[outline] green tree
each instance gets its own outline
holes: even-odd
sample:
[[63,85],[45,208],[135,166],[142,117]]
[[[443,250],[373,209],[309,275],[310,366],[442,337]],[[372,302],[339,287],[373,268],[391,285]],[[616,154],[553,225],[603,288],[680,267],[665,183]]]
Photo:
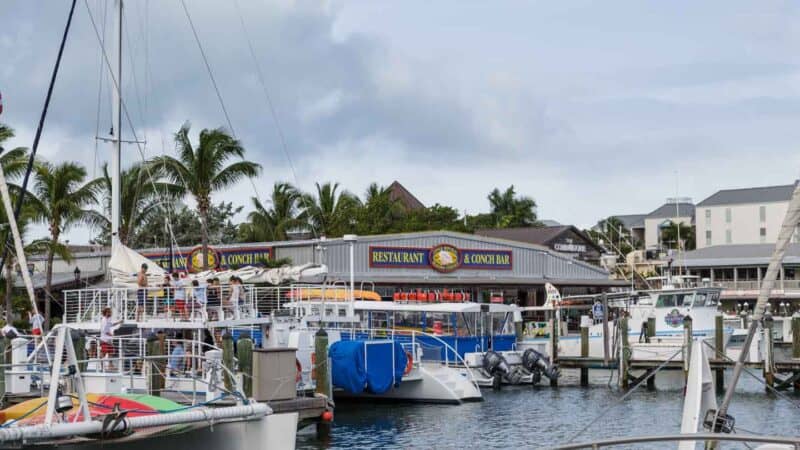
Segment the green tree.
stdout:
[[301,219],[298,204],[302,196],[291,184],[283,182],[275,182],[270,199],[272,205],[269,209],[264,207],[257,197],[252,198],[254,209],[248,216],[248,222],[239,225],[239,240],[245,242],[287,240],[287,232],[306,223]]
[[611,216],[598,222],[594,229],[588,230],[584,230],[588,236],[590,236],[595,243],[617,254],[620,261],[624,260],[625,255],[638,248],[642,245],[631,233],[625,226],[620,219],[614,216]]
[[401,226],[397,231],[408,232],[441,230],[458,231],[462,232],[467,231],[466,226],[459,213],[456,209],[448,206],[438,204],[425,208],[413,210],[407,212]]
[[317,235],[331,237],[337,237],[353,230],[359,204],[357,197],[347,191],[339,191],[339,184],[327,182],[321,185],[316,183],[316,194],[305,194],[301,200],[300,207],[305,208],[304,216]]
[[90,209],[96,204],[102,188],[102,180],[98,179],[86,181],[87,175],[85,168],[73,162],[66,162],[56,165],[41,161],[35,166],[34,191],[35,196],[31,196],[34,221],[48,224],[49,238],[40,240],[39,244],[46,250],[47,258],[45,288],[45,327],[49,328],[51,313],[53,263],[54,257],[62,248],[60,241],[61,235],[72,227],[82,225],[101,226],[104,220],[99,213]]
[[689,225],[679,222],[674,222],[670,220],[660,227],[661,242],[664,247],[681,250],[695,250],[695,233],[694,228]]
[[228,188],[243,179],[257,176],[261,170],[261,166],[254,162],[243,160],[228,164],[229,160],[236,158],[244,158],[245,151],[239,142],[221,128],[213,129],[205,129],[200,132],[198,145],[194,147],[189,137],[190,127],[187,122],[175,135],[179,158],[164,156],[154,158],[153,163],[169,181],[181,187],[195,199],[200,219],[203,252],[204,270],[208,270],[209,214],[212,205],[211,198],[213,193]]
[[357,219],[357,229],[359,234],[365,235],[386,233],[397,229],[397,225],[405,218],[405,210],[399,201],[392,199],[388,187],[380,186],[376,183],[371,183],[365,194],[365,197],[358,210]]
[[[182,187],[164,181],[152,180],[148,167],[140,163],[136,163],[120,173],[120,211],[119,240],[124,245],[128,245],[140,227],[153,215],[165,215],[172,202],[180,197],[183,192]],[[102,185],[103,205],[106,216],[111,217],[112,181],[108,171],[108,165],[104,164],[102,168]],[[106,245],[111,243],[110,234],[111,225],[110,220],[106,219],[101,228],[100,235],[96,242]]]
[[[167,248],[170,244],[170,235],[167,226],[168,221],[174,238],[173,244],[181,247],[197,245],[202,239],[201,224],[198,212],[183,205],[171,209],[169,214],[154,214],[149,216],[131,241],[131,246],[135,248]],[[209,245],[225,244],[237,242],[238,228],[233,219],[244,207],[234,207],[231,202],[221,202],[211,206],[208,213],[208,227]]]
[[537,220],[536,209],[536,203],[532,198],[525,196],[518,196],[513,185],[502,192],[496,187],[487,197],[489,201],[491,209],[491,214],[494,219],[494,226],[500,228],[519,227],[542,226]]
[[[9,188],[12,199],[12,203],[16,203],[16,196],[19,192],[19,188],[10,182],[21,175],[25,171],[28,161],[28,155],[27,148],[18,147],[3,152],[0,156],[0,165],[9,184]],[[13,314],[12,295],[14,283],[14,270],[15,259],[12,251],[6,259],[4,271],[4,292],[6,321],[10,322]],[[4,208],[0,202],[0,241],[9,243],[10,237],[7,214]],[[14,137],[14,130],[4,124],[0,124],[0,149],[4,142]],[[17,220],[20,233],[23,233],[24,218],[30,218],[26,213],[28,208],[26,208]]]

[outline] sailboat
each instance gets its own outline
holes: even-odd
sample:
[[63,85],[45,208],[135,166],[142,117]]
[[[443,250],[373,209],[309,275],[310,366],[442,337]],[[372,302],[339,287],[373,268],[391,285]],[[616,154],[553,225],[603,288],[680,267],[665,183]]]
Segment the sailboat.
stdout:
[[[49,371],[43,375],[50,381],[41,385],[47,388],[47,396],[0,411],[0,448],[37,449],[51,448],[84,450],[104,448],[112,443],[119,450],[159,449],[182,450],[202,448],[223,448],[235,450],[256,449],[294,449],[298,418],[298,413],[275,414],[268,405],[245,397],[237,385],[225,404],[217,398],[184,406],[165,399],[151,396],[101,392],[89,393],[81,368],[86,362],[78,359],[72,336],[74,328],[67,324],[57,326],[41,339],[45,349],[48,342],[55,341],[55,349],[48,359]],[[120,164],[122,103],[119,78],[122,66],[122,16],[123,0],[116,0],[117,40],[116,68],[111,76],[115,80],[114,97],[114,150],[112,154],[112,254],[127,254],[118,237],[120,221]],[[28,267],[4,174],[0,166],[0,196],[8,218],[17,259],[21,267]],[[30,275],[24,269],[21,273],[33,312],[39,314]],[[229,372],[219,360],[203,360],[214,370]],[[68,31],[75,5],[74,1],[67,27]]]

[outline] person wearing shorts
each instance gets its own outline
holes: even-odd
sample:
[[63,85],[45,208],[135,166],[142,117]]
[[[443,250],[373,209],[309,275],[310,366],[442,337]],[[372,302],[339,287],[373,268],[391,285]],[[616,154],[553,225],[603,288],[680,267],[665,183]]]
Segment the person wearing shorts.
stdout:
[[[114,329],[123,322],[121,320],[114,322],[111,318],[112,312],[111,308],[105,307],[102,312],[100,342],[100,358],[113,357],[115,356],[115,348],[113,342]],[[115,370],[113,363],[110,363],[110,370]]]
[[36,343],[38,344],[39,340],[43,333],[44,317],[37,311],[34,313],[29,311],[29,322],[31,326],[31,332],[34,337]]
[[184,280],[180,278],[179,274],[176,272],[172,274],[173,280],[175,311],[182,321],[183,320],[187,319],[186,296],[186,288]]
[[136,311],[137,321],[141,321],[142,315],[146,308],[146,304],[148,281],[147,276],[148,264],[143,263],[137,275],[137,285],[139,288],[137,292],[137,307]]

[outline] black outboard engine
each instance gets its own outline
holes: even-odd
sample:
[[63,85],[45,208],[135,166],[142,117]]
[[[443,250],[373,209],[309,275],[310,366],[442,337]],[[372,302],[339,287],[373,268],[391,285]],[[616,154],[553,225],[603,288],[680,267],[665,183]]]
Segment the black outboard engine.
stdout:
[[560,374],[557,364],[550,364],[547,358],[541,353],[533,349],[528,348],[523,354],[521,359],[523,367],[533,374],[533,381],[535,385],[541,378],[542,373],[550,379],[554,380],[558,378]]
[[484,371],[492,377],[493,377],[493,389],[499,389],[503,377],[510,373],[510,368],[507,362],[503,356],[493,351],[489,351],[484,354],[482,364]]

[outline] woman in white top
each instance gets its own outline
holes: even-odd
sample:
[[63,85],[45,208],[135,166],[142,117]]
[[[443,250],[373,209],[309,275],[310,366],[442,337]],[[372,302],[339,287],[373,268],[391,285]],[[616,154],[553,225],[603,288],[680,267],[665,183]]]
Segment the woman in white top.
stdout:
[[241,291],[241,281],[238,277],[234,276],[230,280],[230,286],[231,292],[229,301],[230,309],[232,309],[235,321],[240,319],[240,304],[239,306]]
[[[100,341],[100,358],[113,357],[115,353],[115,349],[113,343],[113,334],[116,327],[122,323],[121,320],[115,322],[111,320],[112,310],[107,307],[102,310]],[[110,370],[116,370],[112,362],[110,365]]]

